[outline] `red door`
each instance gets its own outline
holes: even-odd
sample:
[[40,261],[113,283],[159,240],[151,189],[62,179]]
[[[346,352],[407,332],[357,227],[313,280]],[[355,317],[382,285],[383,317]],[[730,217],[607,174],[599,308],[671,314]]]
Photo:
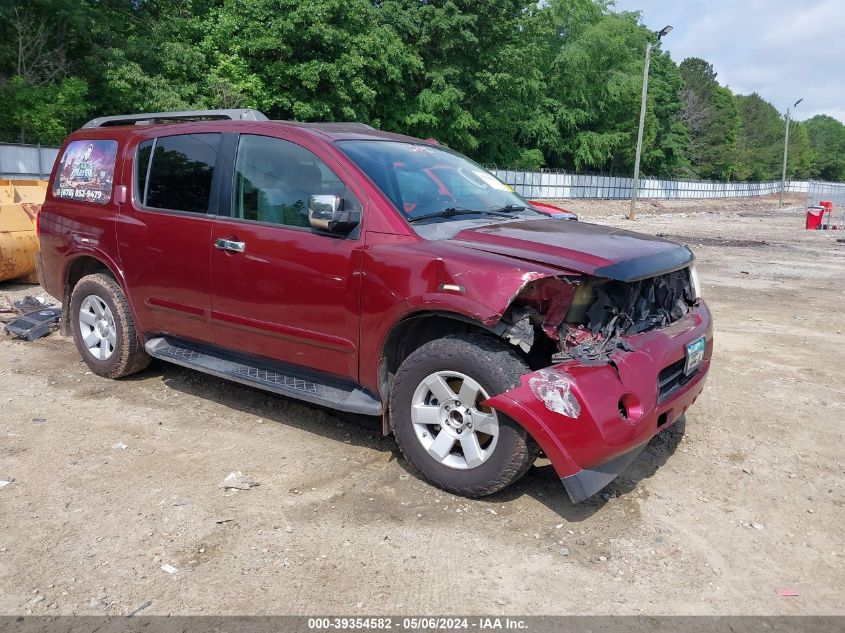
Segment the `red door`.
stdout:
[[212,315],[215,340],[219,347],[317,370],[346,378],[357,379],[357,363],[361,243],[356,232],[346,236],[335,236],[312,229],[307,220],[308,197],[319,193],[341,195],[348,207],[360,206],[355,196],[329,166],[305,147],[281,138],[256,135],[240,135],[230,189],[231,217],[216,217],[213,228],[213,240],[225,240],[211,251]]
[[134,163],[135,174],[124,174],[124,182],[134,182],[132,199],[122,206],[117,225],[118,246],[128,289],[143,331],[149,334],[165,334],[207,343],[212,343],[210,271],[209,253],[212,245],[212,213],[216,211],[218,181],[215,177],[221,134],[182,134],[146,140],[138,145],[135,161],[126,161],[128,171]]

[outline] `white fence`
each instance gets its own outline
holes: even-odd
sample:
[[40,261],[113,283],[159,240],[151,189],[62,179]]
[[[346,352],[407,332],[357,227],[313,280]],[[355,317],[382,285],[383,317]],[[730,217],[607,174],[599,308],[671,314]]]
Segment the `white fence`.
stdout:
[[7,179],[45,179],[49,177],[58,152],[58,148],[29,145],[0,144],[0,178]]
[[[548,171],[528,172],[493,168],[491,172],[526,198],[534,199],[553,198],[581,198],[626,199],[631,197],[633,178],[590,175],[582,175]],[[756,182],[675,181],[645,178],[640,178],[637,197],[649,199],[686,199],[743,197],[760,196],[780,193],[781,181]],[[788,181],[786,192],[807,192],[811,183],[807,181]]]
[[[530,199],[573,198],[625,199],[631,196],[632,178],[572,174],[552,171],[528,172],[494,168],[489,170],[506,183],[514,187],[518,193]],[[756,182],[677,181],[641,178],[638,192],[639,197],[649,199],[682,199],[744,197],[769,195],[780,193],[781,181]],[[49,176],[59,148],[0,143],[0,178],[44,179]],[[845,184],[788,181],[787,192],[808,192],[808,204],[817,204],[819,200],[832,200],[836,206],[845,206]]]

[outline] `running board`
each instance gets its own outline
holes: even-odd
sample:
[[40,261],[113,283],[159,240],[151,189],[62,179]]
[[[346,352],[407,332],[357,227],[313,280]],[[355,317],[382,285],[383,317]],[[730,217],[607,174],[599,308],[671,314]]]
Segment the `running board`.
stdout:
[[247,360],[227,358],[217,351],[193,346],[185,342],[164,338],[153,338],[146,343],[145,348],[150,356],[219,377],[288,397],[298,399],[338,410],[379,417],[383,411],[381,402],[365,391],[351,383],[342,383],[278,367],[272,368],[258,364],[248,364]]

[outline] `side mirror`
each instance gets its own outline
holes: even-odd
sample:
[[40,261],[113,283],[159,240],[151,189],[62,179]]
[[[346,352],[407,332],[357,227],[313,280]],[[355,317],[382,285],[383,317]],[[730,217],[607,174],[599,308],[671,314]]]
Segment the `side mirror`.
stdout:
[[310,225],[315,228],[326,231],[338,233],[349,232],[359,224],[360,216],[358,212],[343,209],[343,198],[337,195],[322,194],[309,196],[308,215]]

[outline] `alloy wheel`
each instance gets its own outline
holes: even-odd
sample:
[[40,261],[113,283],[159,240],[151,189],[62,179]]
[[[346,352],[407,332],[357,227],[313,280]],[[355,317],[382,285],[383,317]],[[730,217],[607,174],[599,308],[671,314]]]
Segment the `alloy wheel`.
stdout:
[[81,335],[84,346],[95,359],[106,360],[110,358],[114,352],[117,343],[115,322],[114,317],[110,309],[103,299],[95,295],[88,295],[80,305],[78,320]]
[[441,371],[430,374],[422,381],[414,392],[411,405],[411,420],[417,438],[429,455],[443,465],[453,469],[464,470],[479,467],[493,454],[499,435],[499,424],[496,412],[490,408],[479,404],[489,397],[485,390],[474,379],[461,373],[452,371]]

